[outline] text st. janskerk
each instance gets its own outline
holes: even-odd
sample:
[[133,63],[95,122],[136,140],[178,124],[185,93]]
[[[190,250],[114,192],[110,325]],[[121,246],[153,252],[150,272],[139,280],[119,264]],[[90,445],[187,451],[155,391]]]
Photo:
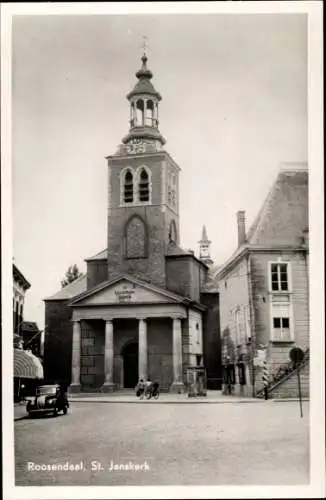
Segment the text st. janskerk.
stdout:
[[68,383],[72,392],[109,391],[135,387],[140,378],[158,381],[163,390],[182,392],[185,387],[188,367],[205,366],[209,387],[221,389],[221,353],[218,312],[218,295],[212,276],[215,269],[210,256],[210,243],[204,226],[201,239],[199,258],[191,251],[182,249],[180,245],[179,202],[179,167],[164,147],[166,142],[159,129],[159,109],[161,96],[152,83],[153,74],[147,66],[147,57],[144,53],[140,70],[136,72],[137,82],[127,97],[130,108],[130,129],[115,153],[108,157],[108,227],[107,248],[86,260],[87,273],[45,301],[45,318],[46,330],[44,360],[46,377]]

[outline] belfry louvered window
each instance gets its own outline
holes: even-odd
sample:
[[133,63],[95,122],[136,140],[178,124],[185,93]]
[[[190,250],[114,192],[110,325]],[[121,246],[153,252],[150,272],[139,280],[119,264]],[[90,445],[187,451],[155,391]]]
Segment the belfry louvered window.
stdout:
[[133,201],[133,176],[131,172],[129,171],[127,171],[125,175],[124,184],[124,202],[127,203],[132,203]]
[[139,201],[142,202],[149,201],[149,181],[148,174],[145,169],[142,169],[140,173],[139,182]]

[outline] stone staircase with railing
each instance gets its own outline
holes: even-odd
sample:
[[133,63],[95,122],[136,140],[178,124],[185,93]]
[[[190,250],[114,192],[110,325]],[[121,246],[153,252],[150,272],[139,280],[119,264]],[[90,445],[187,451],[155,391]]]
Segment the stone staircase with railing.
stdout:
[[[289,362],[279,366],[279,367],[275,373],[271,375],[268,386],[268,397],[271,399],[297,398],[299,396],[298,383],[298,368],[294,368],[292,362]],[[309,363],[310,359],[309,348],[305,350],[303,360],[299,366],[300,374],[301,396],[304,398],[309,398]],[[256,397],[260,398],[264,397],[264,389],[262,388],[256,393]]]

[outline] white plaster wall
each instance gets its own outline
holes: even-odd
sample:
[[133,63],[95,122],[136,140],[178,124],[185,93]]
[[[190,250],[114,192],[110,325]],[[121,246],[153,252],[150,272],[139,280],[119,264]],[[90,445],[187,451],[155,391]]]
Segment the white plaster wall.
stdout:
[[[203,350],[202,327],[202,318],[201,313],[190,309],[189,314],[189,326],[190,348],[190,354],[202,354]],[[198,324],[198,329],[197,327]]]

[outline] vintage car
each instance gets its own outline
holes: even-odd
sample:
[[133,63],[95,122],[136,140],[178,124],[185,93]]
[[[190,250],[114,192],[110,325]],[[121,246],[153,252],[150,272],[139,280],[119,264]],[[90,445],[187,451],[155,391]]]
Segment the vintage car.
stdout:
[[31,416],[32,415],[39,414],[52,413],[55,417],[61,410],[65,415],[68,412],[69,404],[66,393],[62,389],[57,383],[52,385],[44,385],[40,386],[36,389],[36,393],[35,397],[28,398],[26,408],[27,413]]

